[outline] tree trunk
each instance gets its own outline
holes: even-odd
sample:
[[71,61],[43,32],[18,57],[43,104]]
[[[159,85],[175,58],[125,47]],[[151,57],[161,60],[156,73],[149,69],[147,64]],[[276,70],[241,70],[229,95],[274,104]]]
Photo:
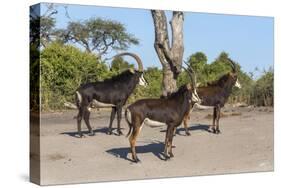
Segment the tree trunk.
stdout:
[[183,42],[183,24],[184,16],[183,12],[174,11],[172,19],[170,22],[172,33],[172,43],[170,44],[169,38],[168,34],[167,21],[164,11],[160,10],[153,10],[151,11],[154,23],[155,31],[155,39],[154,46],[159,58],[163,68],[163,88],[162,93],[165,97],[170,93],[174,92],[177,88],[176,81],[181,69],[182,62],[183,58],[184,47]]

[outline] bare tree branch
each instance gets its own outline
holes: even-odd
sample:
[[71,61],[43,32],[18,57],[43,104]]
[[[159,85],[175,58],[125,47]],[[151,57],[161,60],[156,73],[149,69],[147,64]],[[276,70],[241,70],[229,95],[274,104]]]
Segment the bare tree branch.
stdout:
[[170,21],[172,32],[172,44],[171,51],[173,66],[175,66],[178,72],[180,71],[183,57],[184,47],[183,30],[183,26],[184,16],[183,12],[174,11],[173,14],[173,16],[171,22]]
[[170,47],[170,43],[168,34],[167,21],[164,10],[151,10],[152,17],[154,22],[155,34],[155,39],[154,46],[157,53],[160,61],[163,67],[163,96],[167,95],[172,92],[173,92],[177,89],[176,80],[181,70],[181,67],[183,56],[184,47],[183,42],[183,24],[184,14],[181,12],[173,12],[173,16],[170,24],[172,32],[172,43]]
[[[170,43],[169,40],[168,34],[166,17],[164,11],[160,10],[153,10],[151,11],[154,23],[155,33],[155,41],[154,46],[156,50],[162,65],[167,66],[167,64],[170,60],[171,62],[171,55],[169,43]],[[166,58],[169,61],[165,61]]]

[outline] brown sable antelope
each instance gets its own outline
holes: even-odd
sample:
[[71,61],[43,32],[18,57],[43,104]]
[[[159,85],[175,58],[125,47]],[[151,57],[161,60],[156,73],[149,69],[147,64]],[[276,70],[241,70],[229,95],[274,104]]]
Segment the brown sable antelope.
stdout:
[[80,137],[82,137],[81,126],[82,117],[83,118],[88,128],[90,134],[94,135],[94,133],[90,125],[89,116],[90,118],[90,111],[92,107],[111,107],[112,109],[110,119],[108,134],[112,134],[112,123],[117,112],[117,130],[119,135],[123,134],[122,133],[120,127],[121,116],[122,108],[126,102],[128,98],[133,92],[137,84],[144,86],[148,85],[143,76],[143,67],[141,59],[135,54],[126,52],[113,56],[116,57],[127,55],[133,57],[136,61],[138,65],[138,70],[129,69],[125,71],[120,74],[108,79],[99,82],[87,83],[79,87],[76,91],[76,105],[79,111],[78,114],[77,119],[78,133]]
[[[205,86],[197,87],[198,96],[199,96],[201,100],[201,104],[196,104],[195,107],[201,109],[206,109],[213,108],[213,124],[210,126],[208,131],[213,133],[218,134],[221,132],[219,128],[219,124],[221,108],[224,107],[224,106],[228,99],[231,93],[234,86],[241,88],[240,84],[238,81],[238,74],[236,65],[231,59],[227,59],[232,68],[232,71],[222,76],[217,80],[213,82],[209,83]],[[188,130],[188,120],[190,120],[190,115],[192,108],[187,112],[184,117],[184,121],[183,121],[186,134],[186,135],[190,135],[189,131]]]
[[135,163],[140,161],[137,156],[135,147],[136,143],[137,136],[138,136],[144,123],[153,122],[154,124],[167,125],[165,143],[164,156],[166,160],[174,156],[172,152],[172,148],[173,134],[174,130],[180,125],[183,120],[184,116],[190,109],[194,103],[200,102],[200,98],[198,96],[196,92],[196,80],[194,77],[194,73],[189,67],[188,72],[191,78],[192,82],[191,86],[189,85],[184,85],[180,87],[177,91],[171,94],[167,98],[151,99],[145,99],[139,100],[127,107],[125,114],[125,118],[129,126],[129,131],[126,137],[130,136],[129,139],[132,154],[132,158]]

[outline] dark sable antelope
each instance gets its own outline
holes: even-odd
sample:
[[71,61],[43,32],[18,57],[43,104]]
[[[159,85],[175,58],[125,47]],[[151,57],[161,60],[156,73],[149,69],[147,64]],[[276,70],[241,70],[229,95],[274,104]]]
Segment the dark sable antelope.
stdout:
[[125,118],[129,126],[129,131],[127,137],[130,135],[129,140],[132,154],[132,158],[134,162],[138,162],[139,160],[137,157],[135,147],[137,137],[139,134],[144,123],[151,122],[162,125],[163,124],[167,125],[164,154],[165,159],[169,159],[169,158],[174,156],[172,152],[173,133],[176,127],[177,127],[182,123],[184,116],[190,109],[193,104],[201,101],[196,93],[196,82],[193,73],[189,72],[192,81],[192,85],[184,85],[180,87],[177,91],[171,94],[166,98],[154,99],[145,99],[139,100],[132,104],[126,109],[125,114]]
[[[197,87],[198,96],[199,96],[201,100],[201,104],[196,104],[195,106],[200,109],[204,109],[213,108],[213,124],[209,127],[209,132],[212,132],[211,131],[216,134],[220,133],[219,125],[220,113],[222,106],[223,108],[228,99],[231,93],[234,86],[241,88],[241,87],[238,81],[238,76],[236,64],[230,59],[228,59],[228,61],[232,67],[232,71],[222,76],[217,80],[213,82],[207,84],[207,86]],[[189,111],[185,114],[184,121],[184,128],[185,126],[186,135],[190,135],[190,134],[188,130],[188,120],[190,119],[190,115],[191,111]]]
[[131,95],[137,84],[144,86],[148,85],[147,84],[143,76],[143,67],[141,59],[135,54],[131,53],[122,53],[115,56],[116,57],[127,55],[133,57],[136,61],[138,65],[138,70],[130,69],[125,71],[118,75],[100,82],[88,83],[81,86],[76,90],[76,104],[79,110],[77,118],[77,123],[79,136],[82,137],[81,126],[81,121],[83,117],[90,134],[94,134],[89,121],[91,107],[110,107],[112,108],[109,126],[108,134],[112,134],[112,123],[117,112],[117,127],[118,135],[121,135],[120,125],[122,108],[126,102],[129,96]]

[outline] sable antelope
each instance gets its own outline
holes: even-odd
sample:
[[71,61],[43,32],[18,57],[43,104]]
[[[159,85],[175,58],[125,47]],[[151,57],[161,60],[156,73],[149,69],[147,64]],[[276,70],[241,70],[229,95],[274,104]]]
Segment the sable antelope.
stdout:
[[167,98],[151,99],[145,99],[139,100],[127,107],[125,114],[125,118],[129,126],[129,131],[127,137],[130,135],[129,140],[132,154],[132,158],[134,162],[140,162],[136,154],[135,146],[137,137],[139,134],[143,125],[147,121],[151,121],[156,123],[163,124],[167,125],[164,154],[165,159],[169,159],[169,158],[174,156],[172,152],[172,148],[173,134],[175,128],[179,126],[183,120],[185,114],[190,110],[191,106],[195,103],[200,102],[200,98],[198,96],[196,92],[196,82],[194,76],[194,71],[191,75],[191,70],[190,67],[188,72],[190,77],[192,81],[192,85],[184,85],[180,87],[177,91],[171,94]]
[[89,134],[94,135],[94,133],[91,127],[89,120],[91,107],[111,107],[112,109],[110,119],[108,134],[112,134],[112,123],[115,117],[116,112],[117,114],[117,129],[118,135],[121,135],[120,125],[122,108],[126,102],[129,96],[131,95],[137,84],[144,86],[148,85],[143,76],[143,67],[141,59],[135,54],[126,52],[113,56],[116,57],[127,55],[133,57],[136,61],[138,65],[138,70],[129,69],[125,71],[118,75],[100,82],[87,83],[79,87],[76,91],[76,104],[79,111],[77,117],[77,123],[79,136],[82,137],[81,126],[81,122],[82,118],[83,118],[89,131]]
[[[209,83],[205,86],[197,87],[198,96],[199,96],[201,100],[201,104],[196,104],[196,107],[200,109],[204,109],[213,108],[213,124],[209,127],[209,132],[214,132],[212,133],[218,134],[221,132],[219,128],[220,111],[227,101],[231,93],[234,86],[241,88],[240,84],[238,81],[238,74],[236,65],[231,59],[227,59],[231,66],[232,70],[232,71],[222,76],[217,80],[213,82]],[[184,121],[183,121],[186,134],[186,135],[190,135],[189,131],[188,130],[188,121],[190,117],[191,110],[186,113],[184,117]]]

